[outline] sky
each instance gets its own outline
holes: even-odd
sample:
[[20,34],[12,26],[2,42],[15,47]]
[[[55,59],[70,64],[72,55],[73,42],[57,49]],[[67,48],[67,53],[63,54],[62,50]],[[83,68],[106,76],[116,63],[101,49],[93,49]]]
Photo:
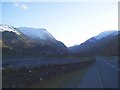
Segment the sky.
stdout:
[[[116,2],[2,2],[2,5],[0,2],[0,6],[2,6],[2,10],[0,10],[0,12],[3,14],[0,14],[0,23],[16,26],[14,27],[27,27],[40,28],[44,28],[54,36],[57,40],[62,41],[67,47],[82,43],[86,40],[104,31],[109,30],[118,30],[118,3]],[[1,18],[2,16],[2,20]]]

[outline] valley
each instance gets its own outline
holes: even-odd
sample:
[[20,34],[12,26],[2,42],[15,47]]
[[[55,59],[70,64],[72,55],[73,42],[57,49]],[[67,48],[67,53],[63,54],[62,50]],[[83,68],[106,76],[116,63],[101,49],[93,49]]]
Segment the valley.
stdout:
[[[56,40],[46,29],[42,28],[19,27],[14,27],[10,25],[2,24],[0,24],[0,32],[2,35],[1,41],[2,47],[2,70],[3,80],[2,78],[3,85],[2,83],[3,88],[38,88],[36,87],[43,88],[60,88],[58,87],[65,88],[88,88],[86,87],[93,88],[110,88],[117,88],[118,86],[117,80],[118,78],[117,73],[119,70],[118,63],[119,50],[118,47],[119,41],[118,43],[119,37],[119,31],[113,30],[103,32],[97,35],[92,37],[81,44],[75,46],[69,47],[65,46],[65,44],[60,41]],[[116,71],[116,66],[118,70],[118,71]],[[94,80],[92,83],[90,81]],[[109,78],[113,78],[113,80],[111,79]],[[52,83],[50,82],[55,81]],[[114,68],[115,70],[112,69]]]

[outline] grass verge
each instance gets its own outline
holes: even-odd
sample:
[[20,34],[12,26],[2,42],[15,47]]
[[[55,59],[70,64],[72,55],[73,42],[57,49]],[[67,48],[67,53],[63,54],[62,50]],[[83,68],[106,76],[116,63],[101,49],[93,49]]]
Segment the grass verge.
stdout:
[[30,88],[74,88],[79,87],[77,86],[81,83],[80,82],[82,79],[85,73],[86,73],[90,66],[89,67],[80,69],[72,72],[70,73],[64,74],[57,76],[56,76],[53,78],[51,78],[41,82],[41,83],[36,84],[31,86]]

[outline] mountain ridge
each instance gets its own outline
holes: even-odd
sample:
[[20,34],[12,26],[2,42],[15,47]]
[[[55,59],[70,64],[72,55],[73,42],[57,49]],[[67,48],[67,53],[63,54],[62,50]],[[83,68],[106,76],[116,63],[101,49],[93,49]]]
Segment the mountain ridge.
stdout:
[[[117,55],[117,53],[118,52],[117,49],[118,49],[118,40],[119,38],[118,38],[118,33],[119,33],[119,31],[115,31],[115,32],[113,32],[113,34],[111,33],[111,34],[105,36],[106,36],[100,39],[96,39],[96,37],[97,37],[102,34],[101,33],[96,36],[91,38],[87,40],[85,42],[79,45],[75,46],[69,48],[69,50],[72,54],[76,54],[76,55],[83,55],[84,56],[84,53],[85,55],[89,55],[89,56],[92,55],[93,56],[93,55],[98,55],[99,54],[99,55],[102,55],[103,54],[103,55],[112,55],[112,54],[114,55]],[[113,48],[114,49],[113,52],[111,52],[112,50],[110,51],[110,48],[107,48],[111,46],[111,48]],[[111,54],[109,52],[111,52]],[[114,34],[117,33],[117,34]],[[109,51],[109,52],[106,51]],[[95,41],[93,42],[93,41]],[[114,47],[114,48],[113,47]],[[106,52],[106,53],[105,53]],[[109,53],[109,54],[108,54]],[[114,54],[113,54],[114,53]]]
[[[90,38],[84,42],[78,45],[70,47],[65,46],[62,42],[55,39],[46,29],[42,28],[34,28],[22,27],[21,31],[19,28],[17,28],[13,27],[13,26],[0,24],[0,33],[2,33],[2,38],[0,38],[0,43],[2,43],[3,52],[8,53],[9,51],[9,55],[11,52],[18,53],[26,54],[30,53],[35,54],[33,53],[40,55],[41,53],[46,54],[67,55],[72,55],[85,56],[101,55],[117,55],[118,43],[117,39],[118,40],[119,38],[117,37],[120,33],[119,31],[112,30],[108,31],[102,32],[96,36]],[[110,48],[112,48],[112,49],[110,52]],[[3,27],[1,26],[3,25]]]
[[[16,53],[20,53],[24,55],[25,53],[27,56],[28,52],[30,55],[30,53],[37,54],[39,55],[43,53],[44,54],[62,54],[67,52],[67,47],[61,42],[56,40],[53,36],[52,40],[53,40],[52,42],[51,39],[46,39],[48,40],[44,39],[43,40],[39,39],[35,39],[29,36],[28,36],[22,32],[17,28],[13,27],[13,28],[10,28],[9,26],[9,25],[7,26],[6,24],[5,28],[4,25],[3,26],[4,28],[1,28],[0,29],[0,33],[2,33],[2,41],[1,39],[3,46],[2,45],[3,50],[3,54],[12,54],[12,51],[14,55]],[[8,26],[10,29],[14,29],[13,30],[13,31],[8,29],[8,28]],[[47,31],[45,33],[46,35],[49,34],[51,33],[46,33]],[[49,36],[46,37],[49,38]],[[20,34],[17,34],[18,33]]]

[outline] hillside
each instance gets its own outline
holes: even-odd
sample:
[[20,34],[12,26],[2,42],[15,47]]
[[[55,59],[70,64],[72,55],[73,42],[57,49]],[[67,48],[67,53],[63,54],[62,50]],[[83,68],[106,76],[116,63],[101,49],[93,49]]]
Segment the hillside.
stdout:
[[[43,34],[43,37],[47,37],[47,39],[40,39],[40,37],[38,38],[34,38],[27,35],[20,31],[19,29],[12,26],[8,25],[1,24],[0,27],[0,32],[2,35],[1,43],[2,43],[3,52],[3,56],[9,55],[10,56],[19,54],[20,55],[34,55],[49,54],[59,54],[57,55],[61,54],[60,55],[67,52],[67,48],[62,42],[58,41],[53,37],[51,40],[51,37],[52,35],[46,31],[46,34]],[[41,32],[42,33],[38,33],[38,35],[43,33]],[[48,33],[49,35],[49,36],[47,35]]]
[[[101,55],[117,55],[118,51],[118,38],[119,40],[118,36],[118,32],[117,31],[113,31],[111,32],[112,31],[107,31],[107,32],[103,32],[98,35],[87,40],[83,43],[79,45],[75,46],[69,48],[70,53],[74,55],[85,56]],[[102,35],[106,33],[107,33],[107,35]],[[112,33],[110,33],[108,34],[108,32],[110,32]]]

